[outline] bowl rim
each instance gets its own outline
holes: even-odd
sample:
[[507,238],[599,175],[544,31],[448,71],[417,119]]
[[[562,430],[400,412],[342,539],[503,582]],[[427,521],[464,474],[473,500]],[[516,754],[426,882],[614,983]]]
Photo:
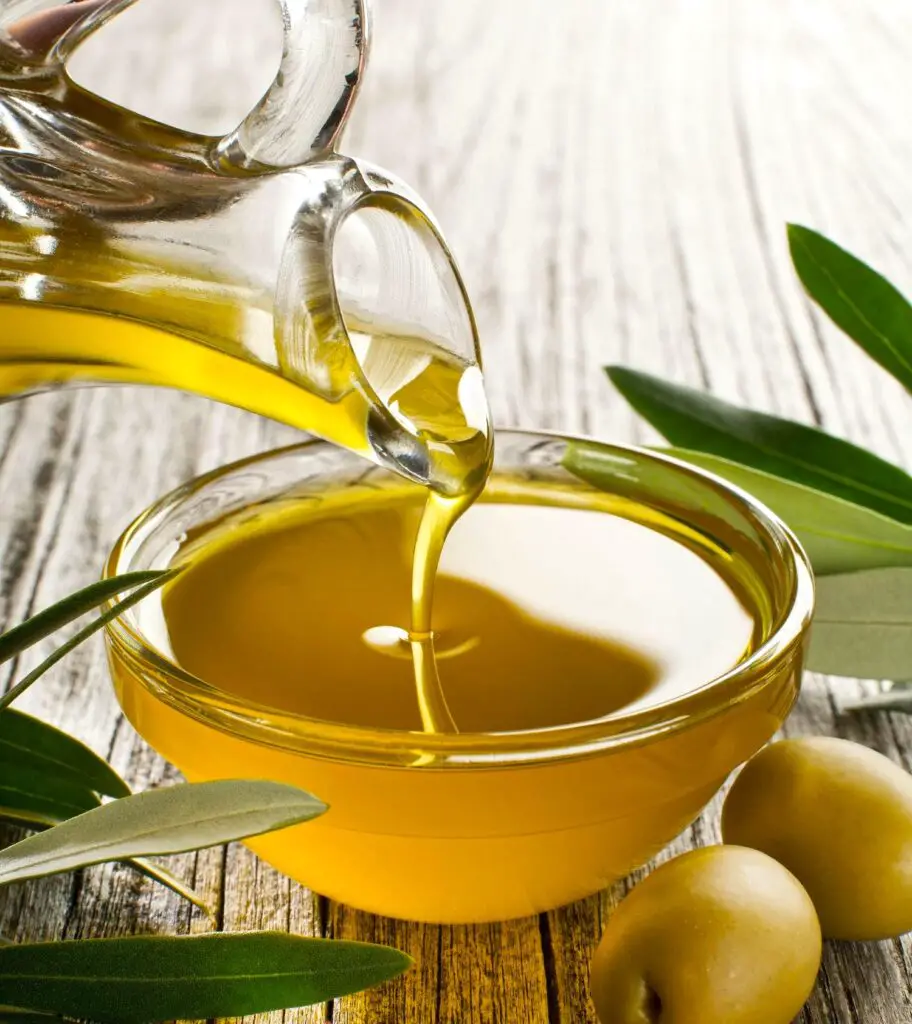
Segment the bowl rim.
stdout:
[[[128,661],[131,674],[147,689],[178,712],[233,736],[286,751],[344,761],[399,767],[501,768],[575,759],[618,747],[639,744],[653,737],[690,728],[751,698],[770,682],[778,665],[800,657],[814,608],[814,580],[808,557],[792,531],[765,505],[743,489],[702,468],[643,446],[613,444],[585,435],[507,427],[495,429],[495,440],[509,437],[547,442],[580,443],[658,463],[686,476],[727,499],[773,542],[772,547],[792,586],[770,634],[750,655],[725,672],[696,688],[625,715],[622,710],[588,722],[512,732],[435,734],[337,723],[288,712],[230,695],[181,668],[122,616],[106,624],[104,632],[109,651]],[[103,568],[104,580],[133,568],[121,562],[133,538],[201,489],[236,471],[296,452],[344,450],[317,437],[239,459],[199,475],[166,493],[134,518],[114,544]],[[112,597],[105,607],[109,610],[119,598]]]

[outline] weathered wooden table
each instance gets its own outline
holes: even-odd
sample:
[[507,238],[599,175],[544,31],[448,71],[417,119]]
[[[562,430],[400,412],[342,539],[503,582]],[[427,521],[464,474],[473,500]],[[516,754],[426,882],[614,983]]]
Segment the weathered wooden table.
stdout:
[[[912,409],[906,395],[808,307],[790,269],[783,235],[786,219],[822,229],[907,286],[912,276],[912,8],[906,0],[769,0],[762,4],[709,0],[377,0],[374,56],[347,149],[389,167],[413,183],[435,208],[462,263],[482,329],[491,394],[499,423],[583,431],[622,442],[653,439],[612,392],[599,368],[617,360],[710,388],[723,396],[823,425],[907,464],[912,458]],[[114,389],[37,398],[0,409],[0,615],[9,624],[95,577],[110,541],[144,504],[198,471],[293,438],[289,430],[177,393]],[[587,998],[587,964],[604,922],[630,884],[538,918],[485,927],[425,927],[378,919],[325,902],[233,847],[175,859],[177,871],[219,905],[225,929],[264,927],[390,942],[415,955],[418,968],[386,989],[285,1015],[287,1021],[386,1024],[579,1024],[595,1020]],[[276,24],[251,0],[146,0],[119,44],[85,73],[112,88],[151,86],[160,113],[175,118],[194,106],[204,128],[241,114],[275,67]],[[202,916],[124,868],[107,867],[2,893],[0,931],[26,939],[208,929]],[[161,782],[170,771],[125,725],[109,688],[99,643],[82,648],[32,692],[25,707],[81,735],[141,788]],[[801,1021],[876,1024],[912,1020],[912,939],[866,945],[828,944],[820,983]],[[861,686],[810,676],[787,731],[854,737],[912,768],[912,722],[883,714],[849,718],[838,710]],[[716,803],[668,853],[718,840]]]

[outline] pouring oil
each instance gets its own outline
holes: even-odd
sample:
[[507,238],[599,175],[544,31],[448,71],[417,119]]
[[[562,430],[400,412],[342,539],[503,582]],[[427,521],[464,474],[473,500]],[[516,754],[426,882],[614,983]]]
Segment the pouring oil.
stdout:
[[[357,322],[350,323],[353,346],[371,387],[405,432],[418,441],[419,463],[388,454],[372,397],[355,388],[340,401],[328,401],[278,371],[276,367],[233,352],[229,345],[215,346],[125,318],[43,307],[32,303],[3,303],[4,342],[0,348],[0,395],[21,394],[51,385],[84,381],[155,384],[199,394],[302,428],[379,461],[392,458],[396,468],[430,485],[414,549],[411,611],[399,619],[405,630],[403,643],[411,655],[415,680],[415,700],[427,731],[456,730],[438,679],[434,652],[432,598],[437,565],[449,529],[482,490],[491,467],[492,432],[480,369],[419,338],[391,334]],[[215,337],[240,336],[240,325],[225,322],[212,332]],[[231,320],[231,307],[222,306],[223,316]],[[158,314],[167,321],[167,301]],[[300,573],[303,581],[309,574],[304,562]]]

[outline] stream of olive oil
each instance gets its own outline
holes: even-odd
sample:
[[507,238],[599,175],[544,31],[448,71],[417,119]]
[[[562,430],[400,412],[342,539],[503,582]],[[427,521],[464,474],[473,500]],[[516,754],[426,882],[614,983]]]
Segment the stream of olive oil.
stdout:
[[[342,401],[328,401],[281,375],[276,367],[254,360],[224,339],[242,335],[241,323],[208,324],[221,348],[125,318],[46,308],[26,303],[3,303],[4,338],[0,346],[0,395],[13,395],[53,384],[104,381],[163,385],[210,397],[312,432],[355,451],[370,455],[369,420],[372,411],[367,397],[355,388]],[[401,644],[412,655],[417,705],[426,731],[456,730],[438,679],[432,623],[432,599],[437,566],[449,529],[483,489],[492,461],[491,430],[480,370],[420,338],[397,336],[354,321],[347,324],[366,377],[398,421],[423,442],[431,465],[427,468],[428,478],[447,481],[447,493],[429,489],[414,546],[411,607]],[[311,576],[305,560],[300,567],[303,588]],[[220,308],[225,318],[240,314],[227,305]],[[163,301],[158,314],[167,318],[168,304]],[[215,307],[206,306],[206,318]]]

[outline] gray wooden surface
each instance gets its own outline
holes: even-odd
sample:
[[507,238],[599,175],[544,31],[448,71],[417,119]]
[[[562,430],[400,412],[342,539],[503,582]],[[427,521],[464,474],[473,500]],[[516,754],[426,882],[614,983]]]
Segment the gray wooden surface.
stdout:
[[[346,149],[389,167],[413,183],[434,206],[462,263],[482,330],[492,398],[499,423],[586,431],[613,440],[651,440],[599,373],[604,362],[624,361],[772,411],[816,422],[909,465],[912,409],[898,387],[809,309],[788,266],[783,224],[800,220],[835,237],[909,288],[912,283],[912,7],[907,0],[560,0],[378,0],[373,62]],[[0,617],[10,624],[96,576],[108,544],[142,505],[195,472],[291,438],[289,430],[187,396],[124,389],[37,398],[0,409]],[[541,917],[498,926],[438,929],[379,920],[315,898],[236,848],[174,859],[179,872],[222,907],[224,928],[279,927],[302,933],[387,940],[417,955],[419,967],[404,980],[379,991],[284,1015],[287,1021],[356,1024],[582,1024],[595,1020],[586,995],[587,961],[607,916],[628,885]],[[253,0],[147,0],[157,19],[133,26],[106,61],[83,69],[112,89],[151,84],[164,115],[231,121],[270,76],[277,27]],[[106,867],[4,892],[0,900],[0,932],[31,939],[207,929],[201,916],[123,868]],[[170,773],[122,720],[108,684],[99,643],[81,649],[31,693],[24,707],[81,735],[142,789]],[[827,946],[819,985],[801,1021],[847,1024],[912,1021],[912,940]],[[787,731],[834,734],[861,740],[912,769],[912,721],[884,715],[848,719],[838,709],[861,685],[810,677]],[[715,804],[671,852],[718,838]],[[202,72],[201,52],[220,74]]]

